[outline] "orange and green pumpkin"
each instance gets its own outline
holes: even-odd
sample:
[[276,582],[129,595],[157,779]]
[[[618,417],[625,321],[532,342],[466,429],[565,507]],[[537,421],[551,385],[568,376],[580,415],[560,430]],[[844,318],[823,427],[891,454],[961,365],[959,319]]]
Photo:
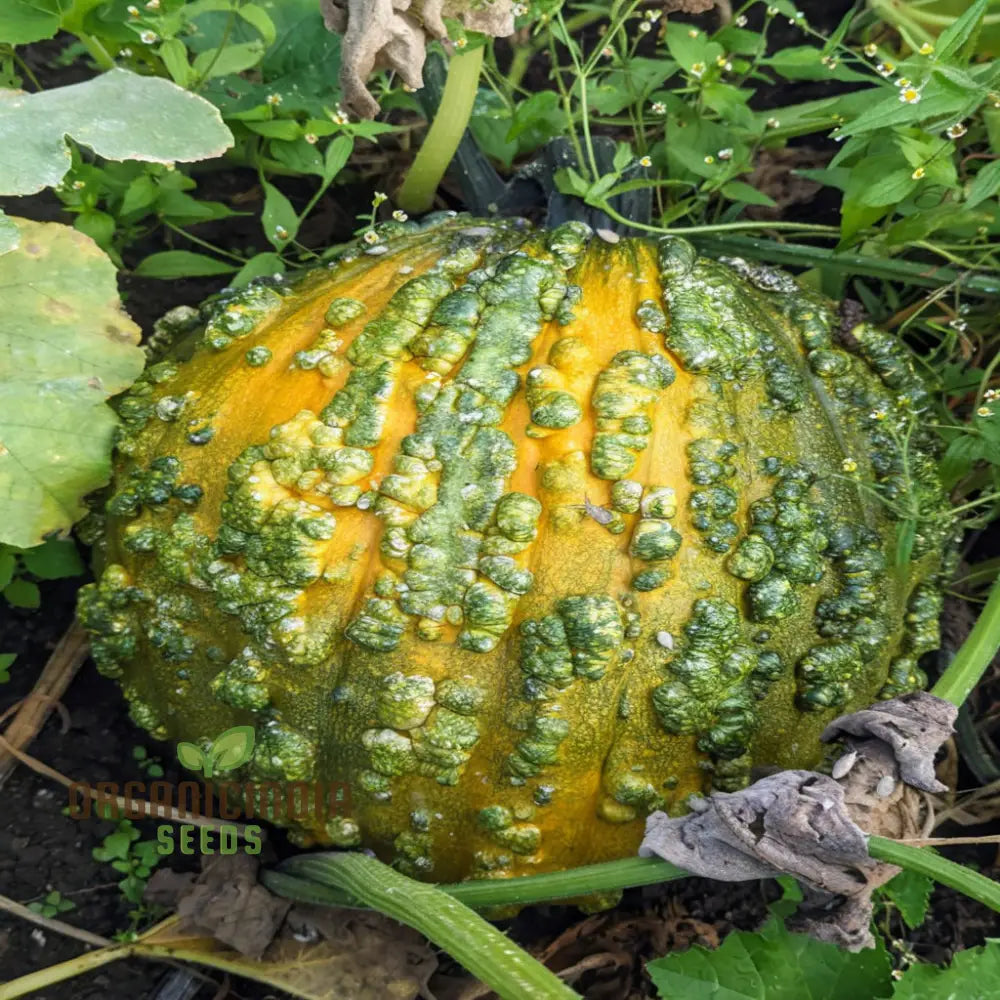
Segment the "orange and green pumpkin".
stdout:
[[737,260],[706,260],[682,239],[620,239],[576,223],[538,232],[523,223],[443,217],[422,226],[390,224],[303,279],[227,293],[201,311],[201,327],[167,360],[153,365],[119,405],[122,425],[96,584],[84,589],[79,609],[101,671],[121,681],[136,720],[159,738],[203,744],[233,725],[254,725],[257,746],[240,779],[349,782],[352,814],[298,828],[301,841],[370,848],[408,873],[442,881],[559,869],[634,854],[650,810],[680,811],[691,794],[742,787],[758,767],[814,766],[822,756],[818,735],[834,715],[922,685],[918,659],[936,645],[947,515],[921,419],[929,397],[896,339],[864,323],[843,334],[833,306],[780,272]]

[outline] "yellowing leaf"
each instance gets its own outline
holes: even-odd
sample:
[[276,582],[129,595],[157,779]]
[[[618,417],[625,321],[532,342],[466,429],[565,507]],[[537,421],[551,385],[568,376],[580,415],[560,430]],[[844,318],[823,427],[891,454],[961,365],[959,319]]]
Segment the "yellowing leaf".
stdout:
[[139,329],[119,307],[114,266],[90,238],[64,225],[15,219],[21,246],[0,256],[0,405],[0,542],[26,548],[40,543],[48,532],[65,531],[86,512],[81,497],[107,482],[110,472],[111,438],[117,420],[104,400],[128,387],[140,375],[145,357],[138,347]]
[[306,1000],[412,1000],[419,995],[437,964],[428,946],[418,934],[373,911],[329,910],[297,906],[289,915],[281,931],[259,960],[252,960],[209,937],[198,936],[184,930],[179,918],[168,919],[134,945],[134,955],[164,956],[194,962],[268,984]]

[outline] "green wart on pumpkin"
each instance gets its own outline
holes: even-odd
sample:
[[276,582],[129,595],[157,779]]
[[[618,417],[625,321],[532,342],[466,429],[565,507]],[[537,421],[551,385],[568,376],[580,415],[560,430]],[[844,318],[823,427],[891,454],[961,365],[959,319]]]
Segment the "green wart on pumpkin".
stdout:
[[[683,810],[690,794],[742,787],[755,767],[810,767],[822,756],[817,735],[834,715],[923,685],[918,659],[935,645],[948,521],[930,450],[918,424],[927,393],[893,338],[862,323],[843,347],[832,305],[770,269],[702,258],[680,238],[605,240],[578,222],[540,233],[519,222],[447,218],[384,227],[375,247],[358,246],[296,284],[226,293],[204,311],[193,355],[153,365],[119,405],[123,423],[96,584],[84,589],[79,608],[101,671],[122,683],[136,720],[159,738],[204,743],[232,725],[254,725],[258,738],[244,778],[350,782],[353,815],[297,829],[300,841],[369,846],[407,873],[442,881],[554,870],[633,854],[651,809]],[[902,509],[920,514],[908,561],[895,558]]]

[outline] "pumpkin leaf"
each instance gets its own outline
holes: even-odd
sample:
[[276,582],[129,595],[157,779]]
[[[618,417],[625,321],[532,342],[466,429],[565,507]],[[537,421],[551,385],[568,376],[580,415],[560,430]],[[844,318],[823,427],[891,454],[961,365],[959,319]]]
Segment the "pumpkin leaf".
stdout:
[[234,142],[217,109],[204,99],[164,79],[142,76],[117,68],[85,82],[32,94],[0,89],[0,192],[9,195],[33,194],[60,182],[72,163],[65,140],[67,136],[107,159],[162,162],[201,160],[221,155]]
[[51,38],[58,32],[61,22],[62,12],[67,8],[73,6],[71,0],[5,0],[0,11],[0,42],[15,45],[22,45]]
[[6,253],[17,248],[20,237],[17,227],[13,220],[0,210],[0,254]]
[[730,934],[718,949],[710,950],[698,946],[649,962],[646,968],[662,998],[683,997],[687,1000],[856,1000],[860,997],[876,999],[892,996],[889,957],[882,942],[875,948],[853,954],[807,936],[789,932],[778,919],[771,919],[759,933],[739,932]]
[[989,1000],[996,995],[996,985],[1000,980],[1000,939],[988,939],[983,947],[966,949],[956,953],[950,965],[943,969],[933,965],[921,963],[911,965],[896,986],[892,1000],[943,1000],[950,997],[960,997],[964,1000]]
[[189,742],[179,742],[177,748],[177,756],[180,763],[185,767],[191,770],[201,770],[206,760],[204,753],[197,745]]
[[0,542],[26,548],[41,543],[46,534],[66,530],[87,511],[81,498],[109,480],[112,434],[117,420],[104,400],[128,387],[142,371],[145,356],[138,347],[139,329],[120,308],[113,264],[89,237],[64,225],[15,219],[20,235],[20,248],[0,256],[0,299],[4,304],[4,319],[0,342]]
[[227,771],[232,770],[249,760],[252,754],[255,738],[255,732],[253,727],[248,725],[242,725],[228,729],[215,739],[211,747],[209,753],[215,771]]
[[904,922],[911,929],[920,926],[926,917],[931,892],[933,888],[933,881],[927,876],[911,870],[904,869],[881,887],[880,894],[886,897],[897,907]]

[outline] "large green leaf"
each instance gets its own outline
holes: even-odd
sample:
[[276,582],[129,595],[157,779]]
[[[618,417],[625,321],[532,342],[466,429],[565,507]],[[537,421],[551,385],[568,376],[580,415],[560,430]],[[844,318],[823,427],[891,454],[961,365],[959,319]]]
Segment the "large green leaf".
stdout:
[[70,166],[71,156],[65,141],[67,135],[107,159],[163,162],[203,160],[220,155],[234,142],[217,109],[204,99],[160,78],[139,76],[118,68],[85,82],[32,94],[0,89],[0,193],[8,195],[32,194],[59,183]]
[[805,935],[789,933],[778,919],[772,919],[759,933],[738,932],[730,934],[719,948],[711,951],[697,946],[648,963],[647,970],[661,997],[689,1000],[862,1000],[872,1000],[892,996],[889,958],[883,946],[853,954]]
[[1000,939],[988,939],[984,947],[964,950],[957,953],[949,966],[943,969],[933,965],[917,964],[907,969],[893,994],[894,1000],[982,1000],[996,1000],[1000,986]]
[[71,0],[4,0],[0,5],[0,42],[16,45],[21,45],[54,37],[59,29],[63,11],[71,6]]
[[65,225],[14,219],[20,233],[20,248],[0,256],[0,445],[0,542],[25,548],[40,543],[48,532],[68,529],[85,511],[81,497],[107,482],[110,472],[111,439],[116,420],[105,399],[129,386],[142,371],[144,356],[138,347],[139,329],[119,308],[114,266],[90,238]]

